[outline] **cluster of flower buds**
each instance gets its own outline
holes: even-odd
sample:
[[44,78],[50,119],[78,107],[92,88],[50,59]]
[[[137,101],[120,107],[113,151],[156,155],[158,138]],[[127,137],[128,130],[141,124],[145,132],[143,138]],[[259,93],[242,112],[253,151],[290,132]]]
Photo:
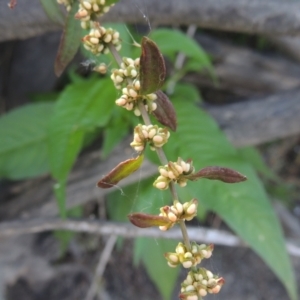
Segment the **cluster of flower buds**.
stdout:
[[133,141],[130,145],[138,152],[139,152],[143,151],[146,145],[146,143],[149,143],[151,151],[156,149],[154,148],[158,148],[163,146],[167,142],[170,135],[170,134],[167,128],[163,128],[159,127],[156,125],[145,125],[139,124],[135,127],[134,132],[134,136]]
[[194,170],[193,166],[191,161],[186,162],[184,161],[179,157],[177,161],[178,162],[170,162],[166,165],[164,166],[160,166],[159,169],[160,176],[157,178],[153,184],[154,186],[155,187],[161,190],[165,190],[169,188],[169,183],[172,181],[179,184],[182,187],[186,186],[187,182],[187,180],[186,176],[191,174]]
[[57,0],[57,3],[61,5],[64,5],[65,6],[67,11],[70,11],[71,9],[71,8],[73,1],[71,0]]
[[166,253],[165,254],[165,258],[167,259],[169,267],[175,267],[179,265],[180,263],[185,268],[189,268],[194,267],[199,264],[202,260],[202,259],[206,259],[211,257],[213,249],[213,245],[212,244],[208,245],[203,244],[199,245],[197,243],[193,242],[191,245],[191,251],[190,249],[189,251],[183,243],[179,243],[176,248],[175,253],[170,252]]
[[101,54],[102,53],[107,54],[109,51],[108,45],[111,44],[117,49],[115,50],[120,50],[121,48],[121,42],[120,37],[118,32],[111,28],[106,29],[98,24],[100,23],[94,23],[94,28],[91,29],[88,35],[86,35],[83,39],[83,44],[85,48],[86,49],[92,53],[97,56]]
[[170,224],[162,226],[158,226],[160,230],[165,231],[173,227],[176,222],[180,220],[185,220],[189,221],[193,219],[196,216],[197,212],[198,201],[196,199],[192,199],[191,201],[183,203],[184,204],[181,203],[177,200],[174,201],[172,206],[165,206],[160,208],[160,212],[159,216],[165,217],[169,219],[171,222]]
[[135,88],[135,86],[129,85],[127,87],[122,89],[123,94],[122,95],[122,96],[115,101],[116,104],[130,111],[133,110],[136,116],[140,116],[142,114],[141,113],[138,107],[138,102],[140,99],[143,103],[146,110],[150,113],[156,109],[158,105],[154,102],[157,98],[156,94],[154,93],[146,95],[142,95],[142,96],[138,94]]
[[186,278],[181,285],[181,292],[179,296],[181,300],[196,300],[205,296],[209,293],[210,294],[216,294],[220,291],[222,286],[225,282],[223,278],[215,275],[210,271],[203,268],[195,270],[191,270],[188,274]]
[[75,16],[75,18],[80,19],[82,28],[87,29],[89,29],[89,23],[105,13],[107,13],[114,4],[110,5],[106,4],[106,0],[81,0],[79,5],[79,9]]
[[128,110],[133,110],[135,115],[140,116],[141,113],[137,105],[138,101],[141,100],[145,106],[145,109],[150,113],[156,109],[158,105],[154,102],[157,98],[157,96],[154,92],[146,95],[140,95],[140,86],[139,75],[140,59],[138,58],[134,60],[130,58],[124,57],[120,69],[114,69],[112,72],[111,79],[113,80],[114,84],[117,89],[122,89],[122,96],[116,100],[116,105],[123,107]]
[[114,84],[117,89],[121,89],[128,86],[128,79],[133,82],[132,86],[133,85],[137,91],[138,91],[140,87],[139,76],[140,58],[138,58],[134,60],[130,58],[126,57],[121,58],[123,61],[120,66],[120,69],[116,69],[112,70],[111,79],[113,80]]

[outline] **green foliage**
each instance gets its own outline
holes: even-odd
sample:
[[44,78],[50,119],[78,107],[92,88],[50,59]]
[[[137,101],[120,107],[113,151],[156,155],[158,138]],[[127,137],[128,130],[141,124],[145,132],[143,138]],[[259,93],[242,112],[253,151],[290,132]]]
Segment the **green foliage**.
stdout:
[[104,132],[104,142],[102,146],[102,152],[101,150],[102,158],[104,158],[108,156],[108,155],[119,142],[128,134],[130,126],[130,120],[128,120],[128,116],[127,111],[123,109],[124,110],[115,110],[110,122],[108,124]]
[[180,268],[170,268],[167,264],[167,262],[162,253],[170,252],[169,251],[176,248],[177,242],[172,240],[162,239],[158,239],[154,240],[149,238],[136,238],[135,241],[135,246],[134,250],[140,252],[140,258],[144,265],[149,275],[150,276],[165,300],[170,299],[178,276],[179,274]]
[[[178,131],[171,135],[169,143],[164,146],[168,159],[174,161],[180,156],[184,159],[192,158],[195,166],[198,170],[209,165],[216,165],[233,168],[249,177],[247,182],[233,185],[202,179],[197,182],[189,182],[186,189],[179,189],[181,199],[187,201],[194,197],[200,200],[198,217],[203,218],[206,211],[214,211],[261,256],[283,283],[292,299],[296,299],[295,279],[285,247],[281,228],[260,181],[254,171],[258,171],[270,179],[274,179],[273,175],[263,163],[258,154],[251,148],[238,151],[231,146],[212,118],[196,106],[200,97],[196,88],[189,85],[178,85],[172,98],[178,117]],[[39,175],[49,171],[57,182],[54,188],[62,218],[69,216],[65,209],[66,185],[68,175],[84,143],[85,138],[96,130],[108,126],[104,131],[103,153],[105,157],[122,138],[132,124],[132,119],[127,117],[128,113],[120,108],[114,109],[114,101],[117,95],[110,79],[94,77],[88,80],[77,80],[61,93],[56,103],[37,103],[17,109],[0,118],[0,176],[12,179],[19,179]],[[139,211],[158,214],[160,206],[170,203],[170,193],[158,191],[152,187],[152,178],[111,194],[108,200],[108,209],[111,219],[125,221],[128,213]],[[179,270],[170,269],[161,253],[174,250],[173,242],[159,240],[137,239],[135,243],[135,262],[142,261],[151,277],[165,299],[169,299]],[[189,59],[179,77],[188,71],[207,69],[212,73],[212,67],[208,56],[194,41],[178,31],[163,29],[151,32],[151,37],[157,42],[162,53],[174,61],[177,53],[182,51]],[[74,53],[80,33],[75,30],[77,25],[69,17],[69,25],[59,53],[57,65],[60,72]],[[125,27],[121,25],[116,25],[121,27],[127,43],[123,44],[124,55],[131,56],[134,51],[130,45],[130,39]],[[70,238],[68,233],[58,233],[65,246]],[[147,150],[147,157],[157,163],[155,153]]]
[[251,164],[240,156],[236,150],[232,147],[211,117],[203,111],[196,108],[194,104],[185,100],[180,97],[172,97],[178,114],[178,130],[171,138],[172,150],[167,150],[167,157],[184,155],[185,159],[192,158],[197,169],[210,165],[216,165],[230,167],[248,176],[248,181],[233,185],[203,180],[188,185],[191,198],[195,197],[199,199],[206,209],[214,211],[220,215],[222,219],[258,253],[283,283],[292,299],[296,299],[295,281],[279,222],[268,199],[260,181]]
[[251,163],[253,167],[258,173],[262,175],[267,179],[278,181],[280,181],[279,180],[272,170],[267,166],[258,150],[256,148],[252,147],[244,147],[246,148],[238,149],[239,154],[246,160],[250,163]]
[[110,79],[105,79],[93,78],[93,79],[76,83],[71,85],[66,88],[59,98],[56,104],[53,117],[52,117],[49,128],[49,142],[48,144],[51,173],[58,183],[55,190],[59,200],[61,216],[66,214],[63,212],[65,197],[65,186],[68,175],[82,146],[84,136],[85,132],[91,131],[96,127],[102,127],[107,124],[111,116],[114,106],[115,91],[112,83]]
[[0,117],[0,177],[12,179],[21,179],[36,176],[49,172],[49,167],[47,155],[47,128],[54,105],[53,103],[37,103],[21,107],[10,112]]
[[[242,154],[231,146],[225,136],[219,129],[216,123],[207,113],[196,107],[196,95],[194,91],[189,91],[188,86],[180,85],[176,88],[176,93],[172,99],[178,115],[178,131],[171,135],[169,143],[163,146],[169,160],[176,160],[179,155],[184,159],[192,158],[197,170],[209,165],[216,165],[235,169],[248,177],[248,181],[237,184],[227,184],[203,179],[197,182],[190,182],[186,188],[178,190],[182,200],[187,201],[194,197],[200,200],[199,207],[203,207],[205,211],[210,210],[220,215],[224,221],[256,251],[275,273],[285,286],[291,298],[296,300],[295,280],[286,250],[282,232],[280,225],[260,181],[255,172],[255,168],[269,174],[253,150],[244,150]],[[161,202],[164,197],[168,199],[169,192],[157,192],[152,187],[153,180],[139,183],[137,191],[124,189],[123,197],[115,194],[108,200],[110,211],[115,209],[122,210],[123,215],[130,212],[139,211],[158,214],[158,207],[155,213],[155,207],[163,206]],[[147,150],[148,157],[157,163],[157,158],[153,152]],[[145,263],[146,257],[142,259],[151,277],[150,260]],[[130,204],[126,203],[124,196],[135,200]],[[166,293],[163,288],[158,286],[162,294]],[[199,217],[203,218],[203,211],[199,211]],[[138,251],[138,257],[142,256],[142,251]],[[251,155],[250,163],[246,157]],[[153,275],[151,279],[156,280]]]
[[174,64],[176,56],[179,52],[185,54],[189,59],[180,71],[181,76],[190,71],[200,71],[206,69],[211,75],[213,79],[214,77],[213,67],[209,57],[207,54],[197,42],[180,31],[172,29],[157,29],[150,34],[150,38],[154,40],[157,44],[162,54],[168,57]]

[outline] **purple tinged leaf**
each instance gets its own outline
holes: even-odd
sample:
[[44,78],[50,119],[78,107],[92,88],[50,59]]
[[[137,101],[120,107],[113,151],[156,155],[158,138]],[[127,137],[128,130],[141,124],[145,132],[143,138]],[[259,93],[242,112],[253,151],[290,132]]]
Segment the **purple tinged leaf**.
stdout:
[[154,116],[161,124],[166,126],[170,128],[171,130],[176,131],[177,125],[177,121],[176,112],[172,103],[169,99],[168,96],[161,91],[160,90],[155,93],[157,96],[157,100],[156,98],[155,102],[157,105],[157,107],[152,113]]
[[60,43],[55,62],[54,67],[55,75],[60,76],[68,64],[74,57],[79,47],[81,38],[82,32],[79,21],[74,18],[74,16],[78,9],[78,5],[79,5],[77,1],[75,1],[72,6],[71,10],[68,14],[64,28],[61,38]]
[[117,184],[119,181],[127,177],[137,170],[138,170],[141,165],[143,161],[144,156],[140,154],[137,158],[129,159],[120,163],[112,170],[97,183],[98,188],[110,188]]
[[248,179],[247,178],[247,177],[240,173],[232,169],[215,166],[210,166],[202,169],[196,173],[192,174],[186,177],[192,180],[196,180],[202,178],[204,178],[212,180],[218,180],[222,181],[226,183],[235,183],[242,182]]
[[143,37],[142,42],[141,49],[142,47],[142,53],[140,59],[140,94],[144,95],[152,93],[160,89],[165,81],[166,73],[166,69],[164,59],[157,46],[153,41],[146,37]]
[[129,214],[128,217],[131,223],[137,227],[144,228],[146,228],[156,226],[167,226],[171,224],[172,222],[166,217],[155,215],[148,214],[142,213],[131,213],[133,214]]

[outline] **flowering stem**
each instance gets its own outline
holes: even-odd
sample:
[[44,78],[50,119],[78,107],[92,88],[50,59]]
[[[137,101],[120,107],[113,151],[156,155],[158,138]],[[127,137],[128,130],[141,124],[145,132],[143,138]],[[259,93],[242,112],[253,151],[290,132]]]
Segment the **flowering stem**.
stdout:
[[182,234],[184,243],[187,248],[188,252],[189,251],[191,250],[191,246],[187,230],[185,223],[183,220],[179,220],[179,224]]
[[113,44],[111,43],[109,43],[108,46],[109,49],[114,58],[118,64],[120,66],[122,62],[122,59],[120,55]]
[[[179,224],[182,234],[184,243],[189,251],[191,248],[190,240],[189,239],[187,229],[184,221],[180,219]],[[143,103],[139,102],[138,107],[141,113],[141,115],[146,126],[147,125],[152,125],[149,115],[144,106]],[[108,47],[111,53],[115,59],[118,64],[121,65],[122,61],[122,59],[120,55],[113,44],[109,44]],[[164,165],[168,164],[168,160],[162,148],[156,147],[156,152],[159,158],[160,162]],[[170,182],[169,187],[170,187],[170,191],[172,195],[173,201],[175,200],[179,200],[178,197],[174,182]]]

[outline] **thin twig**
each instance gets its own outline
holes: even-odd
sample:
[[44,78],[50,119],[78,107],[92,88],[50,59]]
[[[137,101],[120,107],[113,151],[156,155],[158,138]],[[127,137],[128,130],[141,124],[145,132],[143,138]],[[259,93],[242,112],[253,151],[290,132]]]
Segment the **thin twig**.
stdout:
[[[127,238],[145,237],[158,238],[178,239],[182,238],[181,230],[177,227],[165,232],[162,231],[156,228],[143,229],[135,227],[128,223],[104,222],[93,220],[62,220],[59,218],[51,218],[47,219],[31,218],[33,219],[10,221],[0,223],[0,238],[9,237],[18,235],[36,233],[57,230],[68,230],[76,232],[83,232],[92,234],[109,235],[115,235]],[[188,229],[190,239],[197,242],[209,244],[212,243],[218,245],[237,247],[243,247],[248,246],[240,238],[229,232],[222,230],[210,229],[198,226],[189,226]],[[286,244],[290,254],[296,256],[300,256],[300,247],[288,241]]]
[[97,294],[99,289],[101,289],[101,279],[105,270],[107,264],[110,258],[113,249],[117,240],[117,236],[115,235],[111,235],[107,241],[107,242],[103,251],[101,254],[99,261],[97,265],[95,273],[92,284],[91,285],[85,298],[85,300],[93,300],[94,298]]

